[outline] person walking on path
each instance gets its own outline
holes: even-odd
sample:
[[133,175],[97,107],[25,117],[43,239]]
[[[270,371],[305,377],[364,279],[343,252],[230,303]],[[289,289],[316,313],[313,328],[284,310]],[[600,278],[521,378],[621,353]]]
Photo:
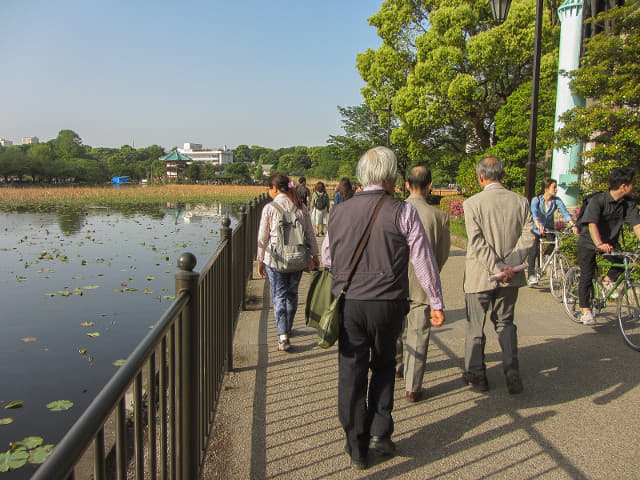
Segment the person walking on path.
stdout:
[[[518,295],[518,287],[526,285],[525,271],[515,272],[513,268],[525,262],[534,240],[532,216],[528,201],[522,196],[507,189],[500,183],[505,174],[502,162],[497,157],[488,157],[479,161],[476,168],[478,182],[484,190],[464,201],[463,207],[468,241],[463,286],[465,296],[467,327],[465,346],[465,369],[462,380],[480,392],[489,390],[484,354],[486,338],[484,332],[485,323],[489,319],[494,325],[502,352],[502,363],[509,394],[519,394],[523,389],[519,370],[517,346],[517,331],[514,321],[514,310]],[[491,280],[494,275],[502,275],[502,280]]]
[[334,206],[343,202],[349,199],[353,196],[354,192],[352,185],[349,179],[345,177],[341,179],[336,189],[334,197]]
[[[609,253],[614,249],[620,249],[618,238],[622,227],[623,221],[627,221],[632,227],[637,237],[640,238],[640,218],[637,203],[628,197],[634,189],[634,171],[632,167],[619,167],[612,170],[609,177],[609,190],[595,195],[591,198],[579,220],[580,234],[578,241],[578,252],[580,268],[580,275],[578,291],[579,299],[579,305],[583,312],[581,318],[583,324],[592,326],[596,323],[591,310],[592,282],[597,265],[596,252]],[[604,278],[606,288],[611,288],[622,271],[620,267],[611,267]],[[615,263],[622,263],[622,259],[616,257],[609,259]]]
[[295,214],[303,223],[306,243],[311,253],[311,259],[307,268],[316,268],[319,264],[317,243],[313,235],[313,230],[307,209],[301,202],[287,176],[281,173],[276,173],[268,179],[268,193],[272,201],[263,208],[258,234],[257,249],[258,272],[261,277],[267,276],[270,284],[272,300],[277,331],[279,337],[278,350],[287,352],[290,348],[290,338],[292,331],[292,327],[298,304],[298,287],[303,270],[292,272],[281,272],[275,269],[276,263],[273,258],[273,249],[276,244],[280,220],[282,215],[272,203],[276,203],[285,211],[296,209]]
[[295,190],[298,197],[303,204],[308,208],[308,203],[310,192],[306,185],[306,177],[302,176],[298,179],[299,184]]
[[311,196],[310,205],[312,212],[312,219],[315,227],[316,235],[320,236],[325,234],[327,222],[327,215],[329,211],[330,201],[323,182],[317,182],[317,183]]
[[[538,284],[538,280],[535,274],[535,268],[536,260],[542,261],[542,259],[538,259],[539,244],[541,236],[545,236],[545,240],[553,242],[555,238],[555,234],[547,233],[547,230],[555,230],[555,212],[559,211],[568,223],[574,234],[579,234],[578,229],[574,222],[563,201],[557,195],[557,182],[550,178],[543,179],[539,195],[533,198],[531,202],[531,210],[534,223],[534,229],[535,239],[529,255],[528,280],[528,285],[531,286]],[[549,254],[553,250],[554,246],[551,242],[546,249],[545,254]]]
[[[329,229],[322,246],[322,258],[324,266],[333,267],[332,293],[337,296],[346,288],[339,339],[338,406],[339,418],[346,437],[345,451],[350,456],[352,469],[367,469],[369,448],[385,455],[395,455],[395,445],[391,439],[394,428],[392,415],[395,377],[395,357],[396,341],[401,331],[403,319],[408,311],[408,297],[409,291],[408,266],[409,260],[413,264],[420,283],[430,300],[432,325],[441,326],[445,319],[440,279],[436,261],[414,205],[392,197],[398,173],[396,156],[387,147],[376,147],[366,152],[357,163],[357,177],[365,187],[348,201],[334,207],[329,223]],[[372,217],[374,210],[381,198],[383,203],[349,285],[346,285],[351,259]],[[368,381],[369,368],[372,375]]]
[[[405,319],[403,332],[397,342],[396,365],[397,376],[403,376],[405,381],[405,396],[408,401],[413,402],[420,401],[423,397],[422,385],[423,381],[431,329],[429,299],[420,285],[413,266],[409,264],[409,291],[410,309]],[[432,187],[432,178],[430,169],[425,166],[415,166],[410,170],[406,187],[410,194],[406,201],[415,207],[434,253],[439,271],[441,271],[449,255],[450,247],[449,215],[441,210],[428,204],[426,199]]]

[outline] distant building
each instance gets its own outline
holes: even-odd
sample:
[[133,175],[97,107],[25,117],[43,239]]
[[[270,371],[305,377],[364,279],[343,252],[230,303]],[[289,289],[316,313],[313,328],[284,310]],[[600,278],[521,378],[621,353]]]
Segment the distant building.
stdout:
[[2,138],[0,138],[0,146],[6,147],[7,146],[12,146],[13,144],[13,142],[9,140]]
[[188,165],[192,163],[192,159],[188,156],[181,154],[179,151],[175,150],[166,155],[159,158],[159,160],[165,162],[165,173],[168,180],[177,180],[180,173],[185,170]]
[[271,171],[273,167],[273,164],[263,164],[262,167],[262,171],[263,175],[268,177],[269,176],[271,175]]
[[22,144],[38,144],[39,142],[39,141],[38,137],[32,136],[30,137],[22,137]]
[[216,165],[233,164],[233,151],[227,150],[226,146],[222,149],[215,150],[211,149],[203,148],[202,144],[188,143],[184,143],[183,148],[178,148],[177,151],[182,154],[188,156],[193,161],[197,161],[209,163]]

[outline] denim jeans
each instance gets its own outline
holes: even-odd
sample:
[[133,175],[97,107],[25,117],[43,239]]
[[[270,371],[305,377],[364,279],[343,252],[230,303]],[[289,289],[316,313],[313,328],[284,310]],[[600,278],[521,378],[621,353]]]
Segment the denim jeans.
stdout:
[[288,334],[291,330],[297,309],[298,301],[298,287],[303,271],[287,273],[279,272],[267,265],[266,271],[269,281],[276,325],[278,335]]

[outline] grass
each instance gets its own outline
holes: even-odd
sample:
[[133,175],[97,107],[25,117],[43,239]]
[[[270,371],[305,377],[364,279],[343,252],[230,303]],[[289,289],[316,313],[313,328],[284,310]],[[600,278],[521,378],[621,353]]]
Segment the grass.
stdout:
[[12,211],[27,209],[45,210],[63,208],[81,208],[89,206],[124,207],[142,205],[162,205],[168,203],[178,203],[182,202],[208,204],[214,202],[237,203],[244,203],[266,192],[266,188],[262,186],[204,185],[178,185],[144,186],[131,185],[116,187],[110,186],[88,187],[6,187],[0,188],[0,209]]

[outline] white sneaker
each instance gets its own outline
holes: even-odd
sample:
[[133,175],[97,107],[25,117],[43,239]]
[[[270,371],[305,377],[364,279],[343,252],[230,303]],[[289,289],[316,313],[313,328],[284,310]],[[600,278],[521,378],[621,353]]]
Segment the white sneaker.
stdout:
[[538,284],[538,280],[536,276],[534,275],[532,275],[528,277],[528,284],[529,286],[533,286]]
[[584,325],[593,325],[596,323],[592,313],[591,311],[587,311],[582,313],[581,320]]

